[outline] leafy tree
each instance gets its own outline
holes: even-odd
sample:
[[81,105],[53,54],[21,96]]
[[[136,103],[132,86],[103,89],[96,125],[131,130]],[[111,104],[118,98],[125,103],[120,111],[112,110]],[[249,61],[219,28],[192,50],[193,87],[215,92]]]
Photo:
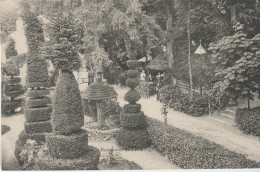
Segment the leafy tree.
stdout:
[[259,46],[260,34],[255,35],[253,38],[247,38],[247,34],[245,34],[245,30],[242,24],[237,23],[234,27],[236,32],[233,35],[224,37],[217,42],[210,45],[211,57],[213,62],[216,66],[216,75],[219,80],[214,86],[214,90],[221,96],[226,95],[231,98],[235,101],[240,98],[248,98],[248,108],[250,108],[249,101],[253,99],[252,92],[259,91],[260,79],[260,71]]
[[15,46],[15,42],[13,38],[10,38],[6,49],[5,51],[6,57],[6,59],[8,59],[13,56],[17,56],[18,54],[18,53]]

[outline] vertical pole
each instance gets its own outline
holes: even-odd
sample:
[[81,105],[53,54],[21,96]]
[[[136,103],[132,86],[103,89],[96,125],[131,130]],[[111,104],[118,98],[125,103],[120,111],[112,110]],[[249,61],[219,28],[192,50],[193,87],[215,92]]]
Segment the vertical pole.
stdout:
[[97,104],[97,111],[98,123],[98,127],[101,128],[102,126],[102,115],[100,101],[97,101],[96,106]]
[[193,92],[192,87],[193,89],[192,76],[191,61],[191,45],[190,41],[191,43],[190,38],[191,40],[190,35],[190,0],[188,3],[188,17],[187,24],[188,40],[188,62],[189,70],[190,86],[190,99],[194,98],[193,97]]

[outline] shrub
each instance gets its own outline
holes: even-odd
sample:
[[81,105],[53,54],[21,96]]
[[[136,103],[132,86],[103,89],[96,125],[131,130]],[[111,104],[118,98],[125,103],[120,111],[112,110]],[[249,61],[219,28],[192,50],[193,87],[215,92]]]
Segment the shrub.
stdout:
[[128,78],[126,81],[126,85],[132,89],[133,89],[138,86],[140,82],[139,81],[138,79]]
[[124,100],[130,103],[131,104],[135,104],[139,99],[140,101],[141,97],[139,93],[135,90],[133,89],[131,89],[125,94],[124,99]]
[[35,89],[31,89],[26,92],[26,96],[32,98],[39,98],[44,96],[50,94],[49,90],[45,89],[42,89],[38,90],[40,89],[34,90]]
[[122,129],[116,134],[116,138],[117,144],[125,149],[142,149],[146,148],[150,145],[150,141],[147,130],[146,131],[146,127],[145,129],[132,130],[126,129]]
[[35,122],[46,121],[51,119],[50,112],[51,114],[52,108],[50,107],[43,107],[41,108],[26,108],[25,113],[25,117],[26,121],[30,123]]
[[41,98],[33,99],[30,98],[26,100],[26,106],[28,107],[32,107],[36,108],[38,107],[42,107],[46,106],[46,105],[51,103],[51,102],[50,98],[46,97]]
[[49,152],[52,157],[58,158],[69,159],[76,158],[84,154],[86,154],[87,150],[88,142],[88,133],[84,130],[80,130],[78,131],[73,133],[69,135],[58,135],[51,133],[47,135],[46,136],[46,142],[48,149]]
[[88,150],[86,154],[77,159],[60,159],[53,157],[51,157],[48,153],[48,151],[43,148],[38,152],[37,156],[38,156],[35,160],[35,164],[34,169],[37,170],[97,170],[100,156],[100,152],[97,148],[90,146],[88,146]]
[[24,126],[25,132],[29,134],[38,133],[51,132],[52,130],[52,126],[50,121],[46,121],[42,122],[38,122],[32,123],[25,122]]
[[141,104],[125,104],[124,107],[124,112],[127,113],[139,113],[141,109]]
[[1,125],[1,135],[3,135],[9,131],[10,129],[10,127],[6,125]]
[[56,85],[54,93],[53,106],[52,123],[53,127],[53,131],[60,134],[65,133],[69,133],[75,130],[77,130],[84,126],[84,118],[83,111],[82,102],[78,85],[74,76],[72,72],[68,71],[61,71],[57,82]]
[[154,148],[164,155],[166,155],[172,163],[182,168],[187,169],[197,169],[228,168],[260,168],[260,163],[254,162],[256,161],[249,160],[243,155],[229,150],[220,145],[219,145],[204,138],[196,136],[188,132],[171,126],[167,126],[163,123],[151,118],[147,118],[148,126],[147,130],[148,130],[151,141]]
[[251,134],[258,136],[260,136],[260,107],[256,107],[256,108],[250,110],[246,109],[238,109],[236,112],[235,120],[238,125],[239,128],[246,133]]
[[135,78],[139,76],[140,74],[141,73],[137,70],[128,70],[127,73],[127,77],[130,78]]
[[14,78],[10,78],[7,82],[9,82],[11,84],[19,84],[21,82],[21,78],[19,77],[12,77]]
[[108,116],[105,120],[105,125],[109,126],[110,127],[119,127],[121,122],[120,121],[120,116],[118,115],[112,115]]
[[18,139],[20,142],[21,146],[23,146],[26,142],[28,139],[33,140],[35,140],[39,145],[41,142],[45,142],[45,133],[39,133],[27,134],[24,130],[19,134]]
[[101,109],[102,107],[102,113],[107,116],[114,115],[118,115],[119,117],[120,113],[120,107],[119,103],[114,100],[102,100],[103,102]]
[[140,113],[132,114],[123,114],[120,116],[121,124],[122,127],[128,129],[126,128],[131,129],[136,128],[134,129],[146,128],[146,124],[145,117],[143,112],[138,112]]
[[127,67],[128,65],[129,69],[136,69],[138,67],[139,63],[137,60],[128,60],[127,63]]
[[126,85],[127,75],[127,71],[124,71],[123,73],[119,75],[119,81],[120,85],[125,86]]
[[10,114],[14,113],[14,110],[19,107],[21,106],[21,100],[7,101],[9,100],[1,100],[1,113],[7,115],[5,114]]

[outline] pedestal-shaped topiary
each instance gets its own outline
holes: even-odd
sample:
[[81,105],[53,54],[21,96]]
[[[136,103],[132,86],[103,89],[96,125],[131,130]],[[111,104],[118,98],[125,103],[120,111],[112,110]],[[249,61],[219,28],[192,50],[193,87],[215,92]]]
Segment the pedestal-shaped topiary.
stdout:
[[4,84],[4,90],[5,96],[9,98],[9,99],[4,101],[2,107],[3,107],[2,112],[5,114],[11,114],[15,112],[15,109],[21,106],[21,100],[20,100],[16,98],[23,94],[24,94],[24,90],[21,84],[20,85],[21,80],[20,76],[19,78],[20,73],[19,69],[13,64],[11,60],[8,60],[5,67],[5,73],[7,76],[7,77]]
[[80,128],[84,125],[84,119],[82,102],[78,85],[72,71],[62,70],[59,75],[58,80],[56,84],[54,95],[53,103],[52,124],[53,128],[52,132],[46,136],[46,141],[47,151],[43,151],[41,155],[40,154],[36,161],[36,166],[40,167],[42,171],[43,170],[78,170],[97,169],[100,153],[98,149],[94,147],[88,146],[88,133],[84,130]]
[[127,77],[126,84],[131,89],[124,95],[124,100],[129,102],[129,104],[124,105],[124,113],[122,113],[120,118],[121,122],[121,126],[124,127],[118,133],[116,137],[116,140],[119,146],[121,146],[126,149],[143,149],[148,147],[150,143],[149,137],[146,128],[146,120],[144,114],[141,110],[141,105],[136,103],[141,98],[140,94],[134,89],[139,85],[139,71],[137,70],[136,69],[138,65],[138,61],[134,60],[129,60],[127,63],[129,69],[127,73],[128,79]]

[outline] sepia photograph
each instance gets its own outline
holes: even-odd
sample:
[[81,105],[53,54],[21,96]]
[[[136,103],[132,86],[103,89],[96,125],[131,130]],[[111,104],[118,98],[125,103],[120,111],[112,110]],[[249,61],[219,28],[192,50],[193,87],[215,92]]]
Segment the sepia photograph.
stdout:
[[25,171],[66,170],[152,170],[188,171],[197,170],[248,170],[260,171],[260,0],[254,0],[0,0],[1,87],[1,170]]

